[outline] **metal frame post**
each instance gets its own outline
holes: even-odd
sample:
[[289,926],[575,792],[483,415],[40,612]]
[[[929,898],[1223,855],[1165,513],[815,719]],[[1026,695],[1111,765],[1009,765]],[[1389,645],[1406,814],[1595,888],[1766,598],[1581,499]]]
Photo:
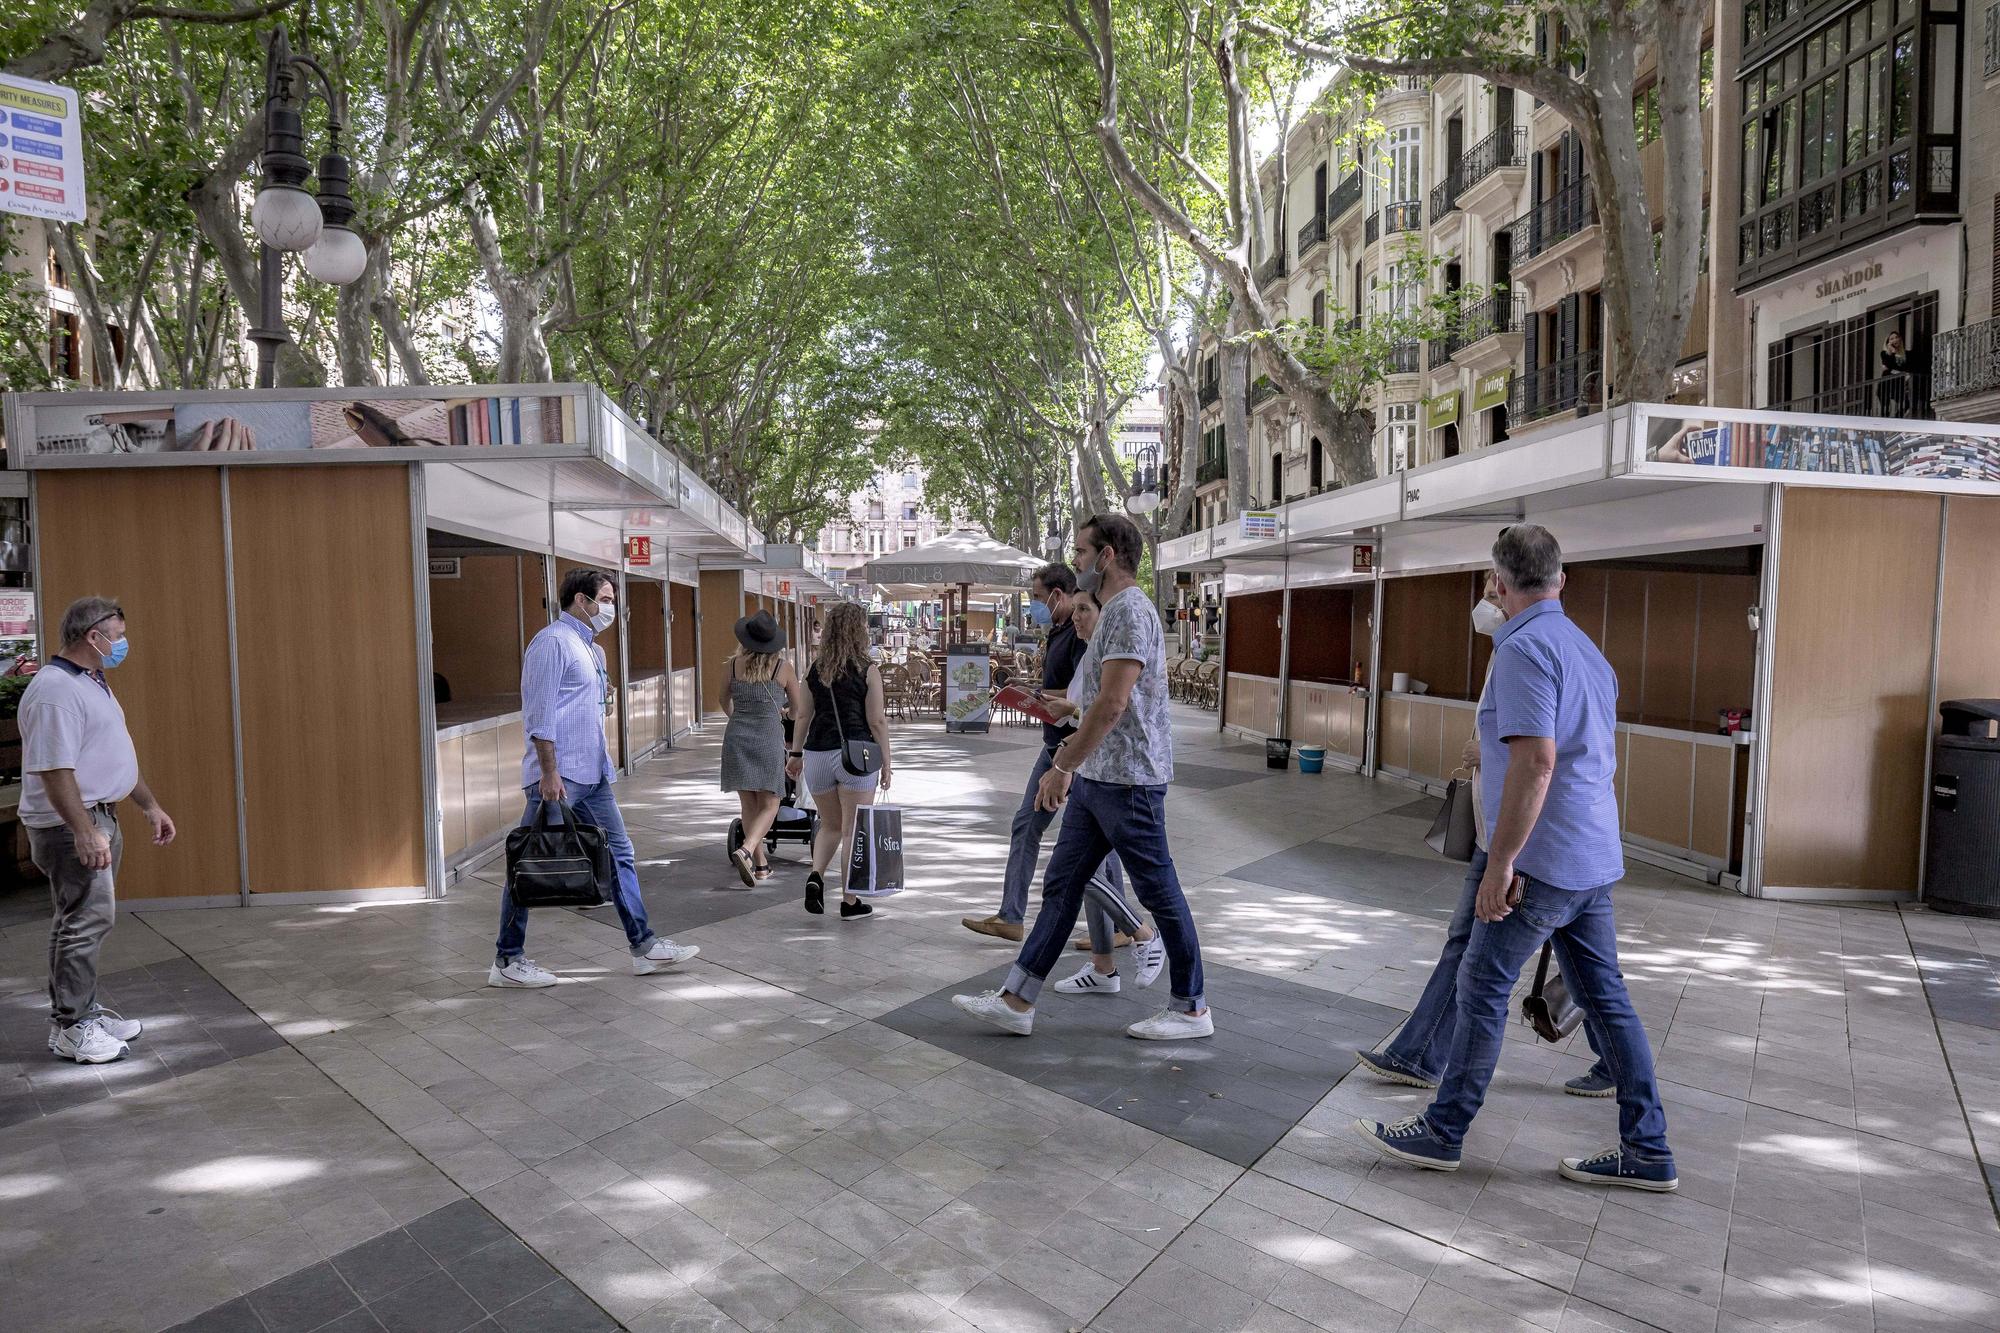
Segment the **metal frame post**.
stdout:
[[423,464],[408,463],[414,594],[417,626],[416,636],[421,736],[425,738],[422,757],[426,873],[425,898],[434,900],[444,896],[444,874],[437,760],[437,725],[431,606],[428,577],[426,480]]
[[229,667],[229,683],[239,886],[239,906],[248,907],[250,900],[250,881],[247,836],[247,795],[244,767],[236,581],[234,574],[233,529],[230,480],[231,468],[218,468],[222,533],[223,579]]

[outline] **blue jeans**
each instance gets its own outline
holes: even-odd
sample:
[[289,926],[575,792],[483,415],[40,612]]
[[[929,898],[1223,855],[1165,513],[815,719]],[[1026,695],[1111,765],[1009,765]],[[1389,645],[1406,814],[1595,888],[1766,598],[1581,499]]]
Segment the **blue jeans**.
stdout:
[[1036,866],[1043,837],[1056,817],[1056,812],[1036,810],[1036,797],[1041,781],[1053,765],[1053,748],[1044,745],[1040,748],[1022,800],[1013,818],[1009,855],[1003,881],[1003,896],[998,915],[1002,921],[1018,924],[1024,922],[1030,886]]
[[1045,979],[1062,955],[1079,912],[1088,880],[1109,853],[1118,853],[1138,899],[1154,918],[1169,958],[1173,1008],[1197,1013],[1205,1006],[1204,985],[1197,932],[1171,859],[1166,836],[1164,786],[1131,786],[1100,783],[1079,777],[1073,781],[1063,826],[1045,878],[1042,906],[1003,988],[1033,1005]]
[[1587,890],[1565,890],[1527,876],[1523,900],[1498,923],[1474,921],[1457,977],[1457,1016],[1443,1080],[1424,1117],[1442,1143],[1459,1147],[1484,1098],[1497,1063],[1512,990],[1525,965],[1551,937],[1555,956],[1573,998],[1596,1025],[1600,1056],[1617,1086],[1621,1145],[1636,1158],[1650,1161],[1671,1160],[1649,1042],[1631,1003],[1619,968],[1611,884]]
[[[570,803],[580,820],[604,830],[617,868],[617,889],[613,899],[634,956],[646,953],[654,939],[637,879],[635,853],[613,793],[609,778],[589,786],[566,781]],[[502,888],[500,928],[496,944],[497,963],[502,966],[523,954],[529,910],[515,906],[510,893]],[[536,820],[542,804],[538,786],[525,788],[526,805],[521,825]]]
[[1135,937],[1141,923],[1125,898],[1122,865],[1115,854],[1106,858],[1097,875],[1087,884],[1083,910],[1093,955],[1107,955],[1113,952],[1116,931],[1121,929],[1129,936]]
[[[1474,850],[1459,903],[1451,919],[1445,944],[1419,1001],[1391,1043],[1380,1054],[1389,1064],[1434,1083],[1440,1081],[1453,1039],[1457,1006],[1456,997],[1458,972],[1475,920],[1475,900],[1488,860],[1485,850]],[[1583,1021],[1587,1041],[1594,1053],[1603,1049],[1588,1013]],[[1591,1072],[1610,1076],[1601,1057]]]

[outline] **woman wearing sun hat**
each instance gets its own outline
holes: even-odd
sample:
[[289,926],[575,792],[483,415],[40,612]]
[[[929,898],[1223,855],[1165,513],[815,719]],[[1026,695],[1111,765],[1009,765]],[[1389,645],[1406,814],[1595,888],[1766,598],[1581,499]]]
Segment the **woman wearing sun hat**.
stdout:
[[788,702],[797,713],[801,691],[795,670],[781,655],[788,639],[769,613],[762,610],[738,620],[733,629],[742,651],[728,659],[718,703],[729,719],[722,742],[721,789],[739,794],[744,842],[731,856],[746,887],[770,876],[764,839],[778,815],[787,759],[782,714]]

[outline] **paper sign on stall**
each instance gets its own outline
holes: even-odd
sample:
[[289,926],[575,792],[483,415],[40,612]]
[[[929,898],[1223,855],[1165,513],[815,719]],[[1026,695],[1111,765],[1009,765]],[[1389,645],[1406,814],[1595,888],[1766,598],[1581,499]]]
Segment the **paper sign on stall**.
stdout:
[[56,221],[81,222],[86,219],[86,207],[80,101],[72,88],[0,74],[0,210]]

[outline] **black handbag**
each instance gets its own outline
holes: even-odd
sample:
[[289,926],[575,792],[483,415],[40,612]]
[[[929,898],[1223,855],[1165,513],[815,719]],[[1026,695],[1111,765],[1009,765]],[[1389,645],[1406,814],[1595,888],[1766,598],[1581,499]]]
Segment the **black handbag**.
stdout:
[[841,756],[843,770],[852,776],[865,776],[878,772],[882,766],[882,748],[871,739],[863,740],[852,740],[847,737],[840,711],[840,702],[830,682],[826,686],[841,743]]
[[1544,1042],[1560,1042],[1572,1033],[1582,1020],[1582,1011],[1571,998],[1561,973],[1552,966],[1552,942],[1545,942],[1542,948],[1532,989],[1522,1000],[1522,1017]]
[[[530,821],[510,831],[506,845],[506,885],[514,903],[521,908],[594,907],[609,901],[607,891],[617,873],[607,838],[601,827],[579,822],[570,803],[543,801]],[[543,816],[552,808],[561,814],[561,824],[548,823]]]
[[1474,853],[1476,841],[1472,783],[1454,777],[1448,784],[1442,806],[1424,840],[1434,852],[1453,860],[1469,863]]

